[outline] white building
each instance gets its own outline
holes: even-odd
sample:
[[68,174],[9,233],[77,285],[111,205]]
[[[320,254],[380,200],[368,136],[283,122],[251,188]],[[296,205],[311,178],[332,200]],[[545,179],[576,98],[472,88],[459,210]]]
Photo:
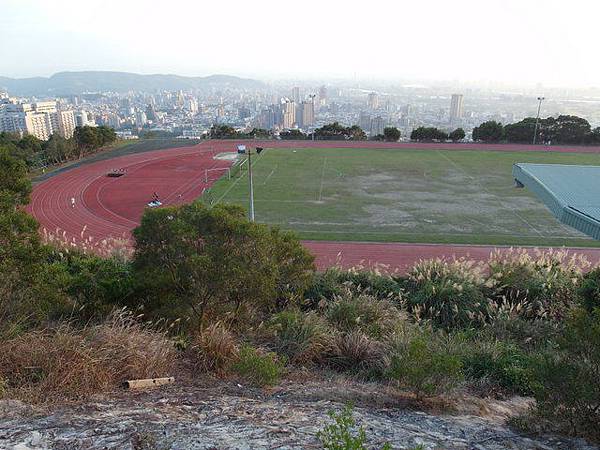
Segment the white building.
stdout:
[[34,103],[20,103],[15,100],[4,97],[0,101],[0,131],[21,134],[30,134],[42,140],[47,140],[53,134],[58,134],[66,138],[72,137],[75,126],[75,118],[72,110],[58,110],[55,101],[40,102]]
[[458,120],[462,119],[464,112],[463,103],[464,99],[462,94],[452,94],[451,99],[450,111],[449,116],[450,122],[452,123]]

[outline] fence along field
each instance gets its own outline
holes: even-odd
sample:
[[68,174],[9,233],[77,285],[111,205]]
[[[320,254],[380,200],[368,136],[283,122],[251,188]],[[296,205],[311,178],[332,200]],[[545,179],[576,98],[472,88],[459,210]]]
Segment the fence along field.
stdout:
[[[519,162],[600,165],[600,154],[522,152],[499,152],[460,150],[336,149],[269,149],[253,159],[256,217],[258,221],[297,231],[303,239],[511,245],[578,246],[600,246],[598,242],[558,222],[540,201],[525,189],[515,189],[511,173],[512,163]],[[204,198],[209,203],[227,202],[248,206],[248,188],[247,171],[233,169],[230,177],[221,177]]]

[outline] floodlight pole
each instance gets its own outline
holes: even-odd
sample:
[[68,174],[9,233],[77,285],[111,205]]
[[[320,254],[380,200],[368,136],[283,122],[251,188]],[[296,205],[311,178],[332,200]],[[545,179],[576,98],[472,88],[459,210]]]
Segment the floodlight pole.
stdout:
[[251,160],[251,156],[252,152],[250,148],[248,150],[248,156],[247,161],[248,159],[249,191],[249,218],[251,222],[254,222],[255,215],[254,214],[254,203],[253,182],[252,169]]
[[539,103],[538,102],[538,107],[534,132],[533,141],[533,145],[536,145],[537,136],[539,121],[541,109],[542,101],[545,100],[545,97],[538,97],[537,99]]

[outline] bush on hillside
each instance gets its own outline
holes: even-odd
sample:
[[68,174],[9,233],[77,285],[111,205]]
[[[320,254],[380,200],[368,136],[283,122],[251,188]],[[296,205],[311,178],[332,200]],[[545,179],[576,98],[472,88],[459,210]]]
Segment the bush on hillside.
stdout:
[[232,368],[239,375],[253,385],[261,387],[266,386],[275,386],[279,381],[284,369],[284,363],[275,353],[262,351],[249,345],[243,345],[240,349],[237,359]]
[[600,308],[590,312],[582,308],[574,312],[568,320],[566,328],[558,350],[552,353],[548,353],[535,365],[537,381],[533,392],[537,403],[535,414],[540,418],[545,419],[545,428],[558,432],[585,437],[595,442],[600,443],[600,376]]
[[136,279],[144,293],[144,305],[149,312],[165,317],[191,317],[201,326],[207,314],[243,323],[252,317],[251,313],[266,314],[280,308],[291,300],[301,298],[314,270],[313,258],[292,235],[273,230],[264,225],[248,221],[243,210],[236,206],[217,205],[210,209],[198,202],[189,205],[151,210],[147,208],[140,227],[133,231],[136,240],[133,267]]
[[326,357],[326,364],[336,370],[342,372],[349,372],[372,378],[381,376],[387,364],[386,356],[387,352],[387,347],[384,343],[373,338],[358,330],[354,330],[348,333],[336,333],[333,338]]
[[484,381],[498,387],[503,392],[521,395],[531,395],[534,383],[534,378],[531,367],[531,357],[513,345],[493,341],[489,342],[480,342],[471,342],[462,357],[462,363],[465,376],[470,380]]
[[273,315],[269,322],[269,329],[273,336],[272,348],[278,353],[285,355],[291,363],[302,364],[321,361],[330,345],[333,334],[325,320],[314,312],[304,313],[295,309],[288,309]]
[[371,337],[379,339],[394,332],[398,325],[407,319],[405,315],[399,310],[388,300],[379,300],[371,295],[363,293],[354,293],[349,288],[340,296],[335,298],[335,300],[328,305],[325,311],[325,317],[332,327],[342,332],[349,332],[355,330],[359,330]]
[[582,279],[578,290],[578,294],[581,300],[582,306],[590,313],[596,308],[600,308],[600,267],[597,267],[585,274]]
[[237,358],[239,350],[235,337],[222,323],[216,322],[205,328],[192,338],[191,344],[187,350],[188,356],[192,363],[195,370],[199,372],[209,372],[226,373]]
[[399,333],[391,344],[389,367],[386,372],[387,377],[398,382],[399,386],[412,390],[418,399],[425,397],[450,392],[463,379],[461,359],[451,348],[445,340],[444,334],[420,330],[407,330],[407,332]]
[[407,307],[416,320],[427,320],[436,326],[448,329],[482,325],[488,320],[489,310],[489,300],[483,295],[483,288],[485,280],[482,267],[473,261],[461,259],[452,261],[447,261],[439,259],[424,261],[420,261],[408,272],[407,289]]
[[65,273],[65,291],[75,303],[75,307],[78,311],[77,317],[84,321],[92,319],[102,319],[108,316],[115,307],[127,305],[135,306],[135,301],[131,298],[134,293],[133,277],[130,263],[116,258],[101,258],[92,254],[86,254],[76,251],[65,251],[55,250],[52,255],[51,264]]
[[488,262],[489,278],[487,284],[490,289],[491,295],[497,304],[506,303],[513,305],[519,305],[520,315],[528,319],[543,318],[560,321],[576,303],[576,293],[583,269],[589,265],[584,258],[576,255],[569,256],[566,251],[540,251],[536,250],[533,254],[525,250],[512,250],[493,253]]

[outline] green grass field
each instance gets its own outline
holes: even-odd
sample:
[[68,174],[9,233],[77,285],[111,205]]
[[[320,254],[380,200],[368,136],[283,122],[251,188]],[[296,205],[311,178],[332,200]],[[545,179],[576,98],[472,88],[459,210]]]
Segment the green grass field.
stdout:
[[[600,246],[598,242],[558,222],[540,201],[525,189],[515,189],[511,172],[513,163],[520,162],[600,165],[600,155],[556,153],[514,153],[510,152],[359,149],[266,149],[262,154],[253,158],[256,220],[296,231],[303,239],[440,243],[576,246]],[[220,179],[204,197],[203,201],[248,205],[248,185],[247,172],[243,171],[240,176]]]

